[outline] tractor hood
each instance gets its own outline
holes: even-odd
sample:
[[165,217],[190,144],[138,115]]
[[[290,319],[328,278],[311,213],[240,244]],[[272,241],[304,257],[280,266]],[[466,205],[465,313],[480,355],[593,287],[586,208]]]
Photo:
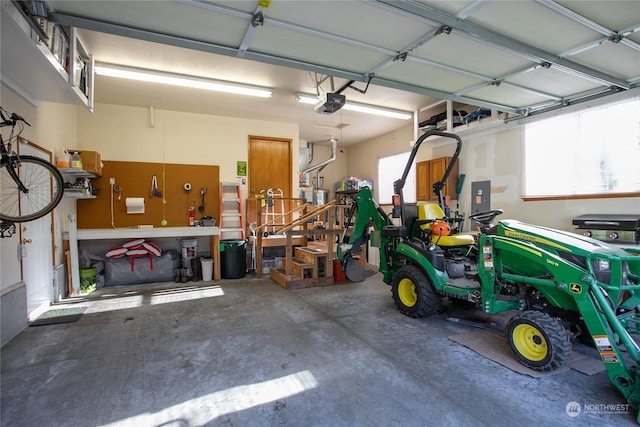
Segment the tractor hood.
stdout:
[[503,220],[498,223],[497,235],[529,242],[553,252],[561,251],[583,256],[596,253],[626,256],[629,256],[624,250],[615,246],[578,234],[550,228],[534,225],[526,224],[516,220]]

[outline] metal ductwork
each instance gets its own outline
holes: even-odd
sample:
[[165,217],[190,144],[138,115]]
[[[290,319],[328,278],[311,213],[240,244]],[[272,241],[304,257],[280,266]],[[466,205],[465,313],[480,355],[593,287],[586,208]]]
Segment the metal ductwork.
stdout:
[[314,144],[309,142],[307,142],[308,155],[308,159],[307,163],[310,164],[312,163],[314,155]]
[[[337,156],[337,141],[333,136],[330,140],[331,144],[331,157],[328,159],[316,165],[311,166],[304,170],[300,173],[309,173],[313,171],[320,171],[329,164],[336,160]],[[310,161],[313,157],[313,144],[316,144],[312,142],[307,144],[309,147],[309,155]]]

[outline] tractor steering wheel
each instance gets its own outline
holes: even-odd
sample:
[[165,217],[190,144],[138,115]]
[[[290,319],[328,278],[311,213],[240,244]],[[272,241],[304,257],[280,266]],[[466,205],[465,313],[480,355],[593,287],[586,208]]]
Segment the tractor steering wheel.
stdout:
[[502,209],[493,209],[495,210],[483,211],[479,212],[469,215],[468,219],[476,221],[483,225],[487,225],[491,224],[496,217],[504,212]]

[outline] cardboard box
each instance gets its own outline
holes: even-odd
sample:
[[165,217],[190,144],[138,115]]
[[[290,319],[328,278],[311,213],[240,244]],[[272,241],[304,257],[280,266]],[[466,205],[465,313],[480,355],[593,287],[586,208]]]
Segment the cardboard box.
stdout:
[[68,151],[71,155],[75,152],[79,153],[81,157],[83,170],[84,170],[97,176],[102,176],[102,164],[99,153],[94,151],[87,151],[81,150],[69,149]]

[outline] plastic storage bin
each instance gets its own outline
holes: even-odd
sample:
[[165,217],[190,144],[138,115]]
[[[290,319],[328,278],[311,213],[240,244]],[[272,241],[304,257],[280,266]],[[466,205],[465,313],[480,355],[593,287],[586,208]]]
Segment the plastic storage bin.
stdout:
[[225,279],[234,279],[246,277],[246,240],[223,239],[220,244],[221,260],[221,276]]

